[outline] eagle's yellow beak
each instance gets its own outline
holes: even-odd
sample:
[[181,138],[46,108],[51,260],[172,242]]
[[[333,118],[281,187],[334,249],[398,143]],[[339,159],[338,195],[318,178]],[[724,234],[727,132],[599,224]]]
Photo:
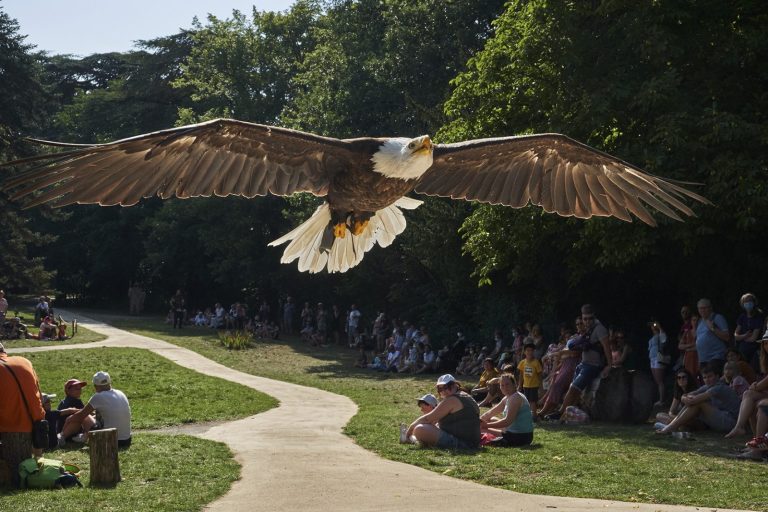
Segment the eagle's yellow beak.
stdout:
[[422,139],[420,147],[415,151],[417,152],[422,151],[426,151],[431,152],[433,147],[432,141],[431,141],[430,137],[425,135]]

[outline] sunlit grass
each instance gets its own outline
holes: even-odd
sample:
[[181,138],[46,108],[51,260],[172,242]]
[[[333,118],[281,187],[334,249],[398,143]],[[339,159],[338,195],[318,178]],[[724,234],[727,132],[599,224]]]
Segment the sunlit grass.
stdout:
[[397,425],[418,416],[415,398],[433,389],[435,376],[416,377],[377,373],[353,368],[355,353],[345,348],[318,348],[307,346],[297,339],[257,342],[254,348],[234,353],[216,345],[217,336],[208,329],[173,331],[159,320],[126,318],[110,318],[113,325],[189,348],[223,364],[248,373],[312,386],[348,396],[359,405],[359,413],[347,424],[346,431],[360,445],[390,459],[406,462],[438,472],[520,492],[552,495],[587,497],[631,501],[766,510],[764,485],[766,465],[734,460],[732,455],[740,442],[723,440],[720,434],[702,433],[689,442],[653,435],[651,425],[629,426],[598,424],[576,427],[541,425],[536,430],[534,445],[526,449],[484,449],[477,453],[458,453],[436,450],[425,450],[398,444]]

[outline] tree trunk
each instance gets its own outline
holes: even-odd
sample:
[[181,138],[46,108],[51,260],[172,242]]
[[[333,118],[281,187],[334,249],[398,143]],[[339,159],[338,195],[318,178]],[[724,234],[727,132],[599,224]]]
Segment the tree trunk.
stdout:
[[[0,433],[0,441],[2,444],[0,454],[0,458],[4,460],[10,474],[10,482],[14,487],[18,487],[18,467],[20,462],[31,457],[33,452],[31,439],[31,435],[28,431],[24,433]],[[5,482],[0,482],[0,486],[5,485]]]
[[90,454],[90,486],[113,486],[121,480],[118,456],[117,429],[108,429],[93,431],[89,433],[88,441]]

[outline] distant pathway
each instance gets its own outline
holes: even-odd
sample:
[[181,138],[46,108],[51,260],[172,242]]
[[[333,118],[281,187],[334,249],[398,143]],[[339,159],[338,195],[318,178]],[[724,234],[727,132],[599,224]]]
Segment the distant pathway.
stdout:
[[[129,347],[147,349],[195,371],[246,385],[276,398],[280,406],[241,420],[200,426],[191,435],[227,443],[242,466],[241,479],[235,482],[227,494],[207,506],[205,510],[226,512],[275,511],[361,512],[366,511],[484,512],[495,511],[586,511],[605,510],[634,512],[647,511],[717,510],[717,509],[629,503],[602,500],[529,495],[502,490],[448,477],[407,464],[386,460],[358,446],[340,431],[357,412],[357,407],[349,398],[316,389],[250,375],[225,367],[194,352],[169,343],[130,333],[78,315],[79,324],[109,337],[104,341],[86,344],[13,349],[8,352],[32,352],[52,350],[80,350],[98,347]],[[514,449],[509,449],[510,458],[514,456]]]

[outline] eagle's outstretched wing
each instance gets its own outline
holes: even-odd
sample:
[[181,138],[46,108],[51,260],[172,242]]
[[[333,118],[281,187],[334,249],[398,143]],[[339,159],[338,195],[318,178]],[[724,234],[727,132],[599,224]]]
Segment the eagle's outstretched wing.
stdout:
[[530,203],[541,206],[548,212],[555,212],[560,215],[587,218],[594,216],[614,216],[626,221],[632,221],[631,213],[650,226],[657,224],[644,205],[649,206],[676,220],[681,220],[679,213],[690,216],[695,213],[681,201],[687,197],[709,205],[709,200],[682,187],[680,183],[655,177],[630,164],[559,134],[540,134],[527,136],[482,139],[450,144],[435,144],[433,165],[421,178],[415,188],[417,193],[499,204],[518,208]]
[[309,192],[319,196],[326,195],[329,182],[329,169],[340,168],[340,162],[356,158],[348,142],[292,130],[231,120],[221,119],[152,133],[62,153],[34,157],[5,164],[11,166],[35,161],[37,166],[16,176],[4,183],[4,189],[16,189],[12,197],[16,199],[38,191],[44,191],[24,206],[29,207],[48,202],[57,207],[75,203],[97,203],[101,205],[133,205],[143,198],[157,195],[163,198],[236,195],[251,197],[272,194],[286,196],[298,192]]

